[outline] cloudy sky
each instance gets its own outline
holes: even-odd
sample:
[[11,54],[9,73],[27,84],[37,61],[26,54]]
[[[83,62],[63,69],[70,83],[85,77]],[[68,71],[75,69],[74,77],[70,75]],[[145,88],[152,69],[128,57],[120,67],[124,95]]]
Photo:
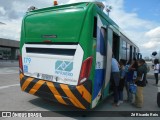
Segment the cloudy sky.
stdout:
[[[142,53],[144,57],[146,56],[150,56],[150,54],[154,51],[160,50],[160,0],[99,0],[97,1],[102,1],[105,5],[109,5],[112,6],[112,11],[110,12],[110,16],[121,28],[127,35],[130,39],[131,39],[139,46]],[[29,6],[35,6],[39,8],[48,7],[48,6],[52,6],[53,0],[0,0],[0,38],[6,38],[15,40],[19,40],[20,36],[21,21],[26,11]],[[84,1],[95,1],[93,0],[58,0],[59,5],[60,4],[67,4],[75,2]]]

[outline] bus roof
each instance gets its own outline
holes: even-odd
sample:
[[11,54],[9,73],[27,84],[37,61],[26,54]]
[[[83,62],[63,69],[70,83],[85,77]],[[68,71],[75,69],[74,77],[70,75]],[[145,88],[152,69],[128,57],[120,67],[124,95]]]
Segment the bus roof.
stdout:
[[[82,8],[86,10],[89,8],[94,6],[95,5],[100,8],[98,11],[99,11],[99,15],[100,14],[107,20],[114,30],[115,31],[119,31],[115,33],[119,33],[119,35],[123,35],[124,36],[133,44],[133,42],[129,39],[128,38],[116,23],[103,12],[101,11],[103,10],[99,10],[102,8],[104,8],[104,7],[103,3],[99,2],[79,2],[77,3],[69,4],[61,5],[53,6],[45,8],[37,9],[30,11],[27,12],[26,16],[27,16],[38,13],[50,11],[55,11],[60,10],[71,9]],[[138,46],[134,44],[136,47]]]
[[61,5],[53,6],[39,9],[31,10],[33,11],[28,11],[27,14],[31,14],[37,12],[41,12],[51,10],[56,10],[61,9],[59,10],[72,8],[83,7],[87,7],[88,3],[89,2],[80,2],[78,3],[69,4]]
[[[39,9],[37,9],[30,11],[27,12],[27,15],[29,15],[37,13],[44,12],[52,10],[54,11],[55,9],[55,11],[60,10],[70,9],[83,8],[87,10],[89,8],[94,6],[95,5],[98,7],[103,9],[104,7],[103,3],[99,2],[77,2],[79,3],[75,3],[62,5],[53,6]],[[119,31],[119,27],[113,20],[108,17],[107,16],[103,11],[99,9],[99,13],[103,15],[108,22]]]

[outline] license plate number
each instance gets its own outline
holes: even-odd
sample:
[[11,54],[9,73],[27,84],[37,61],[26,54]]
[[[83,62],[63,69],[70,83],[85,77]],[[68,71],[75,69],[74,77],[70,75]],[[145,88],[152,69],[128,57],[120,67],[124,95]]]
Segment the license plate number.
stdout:
[[42,79],[52,81],[53,80],[53,76],[52,75],[42,74]]

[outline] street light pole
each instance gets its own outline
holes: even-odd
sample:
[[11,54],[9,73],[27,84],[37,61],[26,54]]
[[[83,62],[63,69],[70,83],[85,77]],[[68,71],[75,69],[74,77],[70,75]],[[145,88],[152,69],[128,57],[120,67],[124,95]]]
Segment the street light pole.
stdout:
[[109,17],[109,12],[111,12],[112,6],[108,6],[107,4],[106,9],[107,12]]

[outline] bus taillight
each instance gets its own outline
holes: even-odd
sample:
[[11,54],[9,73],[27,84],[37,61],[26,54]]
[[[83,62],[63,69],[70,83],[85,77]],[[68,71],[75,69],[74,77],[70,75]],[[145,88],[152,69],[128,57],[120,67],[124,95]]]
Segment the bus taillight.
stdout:
[[80,75],[79,79],[78,84],[80,84],[87,80],[90,74],[92,63],[92,59],[94,58],[90,57],[86,59],[82,64]]
[[23,72],[23,68],[22,57],[23,56],[19,55],[19,67],[21,70],[21,72]]

